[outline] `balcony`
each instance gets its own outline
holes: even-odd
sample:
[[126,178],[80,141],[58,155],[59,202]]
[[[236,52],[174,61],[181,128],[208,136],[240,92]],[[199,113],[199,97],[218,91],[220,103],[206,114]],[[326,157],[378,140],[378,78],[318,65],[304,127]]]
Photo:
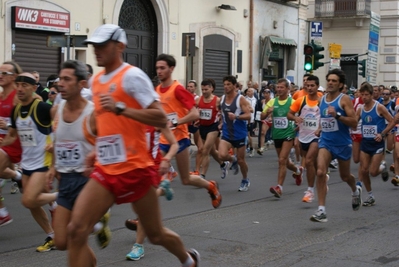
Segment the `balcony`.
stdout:
[[371,0],[315,0],[315,18],[323,18],[344,17],[360,17],[369,16],[371,11]]

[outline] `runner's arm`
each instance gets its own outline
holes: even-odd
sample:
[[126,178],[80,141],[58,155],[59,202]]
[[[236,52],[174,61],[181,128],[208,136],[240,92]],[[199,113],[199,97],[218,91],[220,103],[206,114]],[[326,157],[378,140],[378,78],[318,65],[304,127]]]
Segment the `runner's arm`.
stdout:
[[8,146],[9,145],[13,143],[17,138],[17,134],[18,134],[16,129],[11,127],[8,127],[8,132],[6,136],[4,138],[0,138],[0,147]]
[[[358,120],[357,122],[356,118],[355,113],[353,106],[353,104],[349,96],[345,95],[341,97],[341,105],[344,110],[346,114],[346,116],[341,116],[338,120],[345,124],[346,125],[353,128],[353,127],[357,127]],[[336,117],[336,111],[334,114],[330,114],[334,117]]]

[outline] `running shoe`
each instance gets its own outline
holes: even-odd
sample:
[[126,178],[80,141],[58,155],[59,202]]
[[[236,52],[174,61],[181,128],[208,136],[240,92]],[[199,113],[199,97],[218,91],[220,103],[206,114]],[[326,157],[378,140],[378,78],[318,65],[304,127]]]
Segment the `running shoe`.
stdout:
[[221,174],[221,179],[225,179],[227,176],[228,172],[228,168],[230,164],[229,160],[224,162],[225,166],[224,167],[220,167],[222,173]]
[[[23,193],[22,178],[19,180],[13,178],[12,181],[16,183],[18,187],[20,193]],[[16,171],[22,174],[23,173],[19,170]]]
[[19,192],[19,188],[17,183],[15,182],[14,181],[11,185],[11,189],[10,192],[11,194],[15,194]]
[[263,155],[264,149],[263,147],[262,147],[258,149],[257,152],[259,155]]
[[382,166],[381,177],[384,182],[387,182],[389,178],[389,175],[387,167],[386,161],[382,161],[380,167],[381,168]]
[[100,221],[103,225],[102,229],[96,234],[96,239],[98,244],[101,249],[103,249],[108,246],[109,242],[110,244],[111,235],[111,231],[109,225],[108,227],[108,223],[110,216],[110,211],[108,210],[106,214],[104,214]]
[[314,222],[320,222],[324,223],[328,221],[327,218],[326,213],[321,210],[317,210],[315,214],[310,217],[310,220]]
[[233,174],[236,175],[238,174],[239,170],[238,162],[236,158],[235,161],[233,161],[231,165],[230,170],[233,170]]
[[337,159],[334,159],[330,162],[329,167],[329,168],[336,169],[338,168],[338,163]]
[[362,188],[358,186],[356,186],[356,191],[357,189],[358,193],[357,195],[352,195],[352,207],[354,211],[360,210],[359,209],[362,204],[362,197],[361,199],[362,192]]
[[210,181],[210,186],[209,184],[208,192],[212,200],[212,204],[214,208],[218,208],[220,205],[222,201],[222,197],[218,189],[218,183],[215,181]]
[[369,207],[375,205],[375,200],[374,196],[369,196],[365,202],[363,202],[363,206],[365,206]]
[[299,171],[299,174],[295,173],[292,174],[293,177],[296,181],[296,185],[299,186],[301,185],[303,179],[302,178],[303,169],[305,169],[301,166],[298,167]]
[[195,175],[199,176],[200,175],[199,171],[195,170],[195,171],[188,173],[191,175]]
[[279,186],[275,186],[277,187],[272,187],[271,186],[270,191],[275,197],[280,198],[282,194],[282,191]]
[[3,188],[5,185],[7,181],[5,180],[7,179],[4,179],[0,178],[0,188]]
[[163,180],[160,184],[160,188],[162,188],[164,192],[165,198],[169,201],[173,199],[174,193],[173,189],[170,188],[170,181],[168,180]]
[[314,199],[314,194],[311,190],[307,190],[306,192],[305,190],[305,194],[302,200],[302,202],[311,203]]
[[131,252],[126,255],[126,258],[130,260],[136,261],[141,259],[145,255],[144,252],[144,247],[142,245],[135,243],[132,248]]
[[240,186],[238,190],[240,192],[244,192],[248,191],[248,190],[250,186],[250,182],[248,178],[246,179],[242,179]]
[[194,265],[190,266],[193,267],[199,267],[200,257],[200,255],[197,250],[191,248],[191,249],[187,251],[188,253],[194,261]]
[[0,227],[10,224],[13,220],[9,214],[5,215],[7,216],[1,217],[0,218]]
[[128,229],[133,231],[137,231],[137,229],[138,219],[129,219],[125,221],[125,225],[127,229],[128,227]]
[[356,184],[356,186],[360,186],[358,187],[362,188],[362,182],[361,181],[357,181]]
[[55,250],[56,248],[54,242],[54,241],[49,235],[45,240],[44,244],[40,246],[39,245],[36,249],[37,252],[46,252],[51,250]]
[[254,148],[250,149],[249,156],[251,159],[254,155],[254,149],[252,149]]
[[326,174],[326,189],[328,194],[329,188],[328,183],[330,178],[329,174]]
[[399,186],[399,178],[397,177],[393,177],[391,181],[391,183],[395,186]]

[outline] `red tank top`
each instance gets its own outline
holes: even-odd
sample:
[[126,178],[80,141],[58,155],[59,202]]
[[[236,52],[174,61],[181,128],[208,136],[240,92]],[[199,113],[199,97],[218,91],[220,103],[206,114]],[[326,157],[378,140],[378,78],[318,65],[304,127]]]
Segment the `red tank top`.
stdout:
[[198,105],[200,116],[199,124],[203,126],[209,126],[217,122],[218,120],[218,109],[216,105],[217,97],[218,96],[214,96],[210,103],[204,103],[203,96],[201,96]]
[[[0,118],[5,120],[7,123],[11,123],[11,121],[12,111],[14,107],[14,103],[13,102],[16,94],[16,90],[14,90],[4,99],[0,98]],[[21,144],[20,143],[19,138],[17,138],[15,142],[8,146],[14,148],[22,152]],[[8,130],[6,130],[0,129],[0,137],[4,137],[8,132]]]

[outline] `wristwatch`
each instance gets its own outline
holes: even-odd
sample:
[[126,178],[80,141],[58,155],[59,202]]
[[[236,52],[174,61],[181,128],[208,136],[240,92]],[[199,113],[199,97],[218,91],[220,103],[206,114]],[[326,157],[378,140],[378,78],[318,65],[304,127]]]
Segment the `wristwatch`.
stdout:
[[339,119],[342,115],[340,112],[336,112],[336,114],[335,119]]
[[115,104],[116,112],[115,110],[116,115],[120,115],[126,108],[126,104],[123,102],[116,102]]

